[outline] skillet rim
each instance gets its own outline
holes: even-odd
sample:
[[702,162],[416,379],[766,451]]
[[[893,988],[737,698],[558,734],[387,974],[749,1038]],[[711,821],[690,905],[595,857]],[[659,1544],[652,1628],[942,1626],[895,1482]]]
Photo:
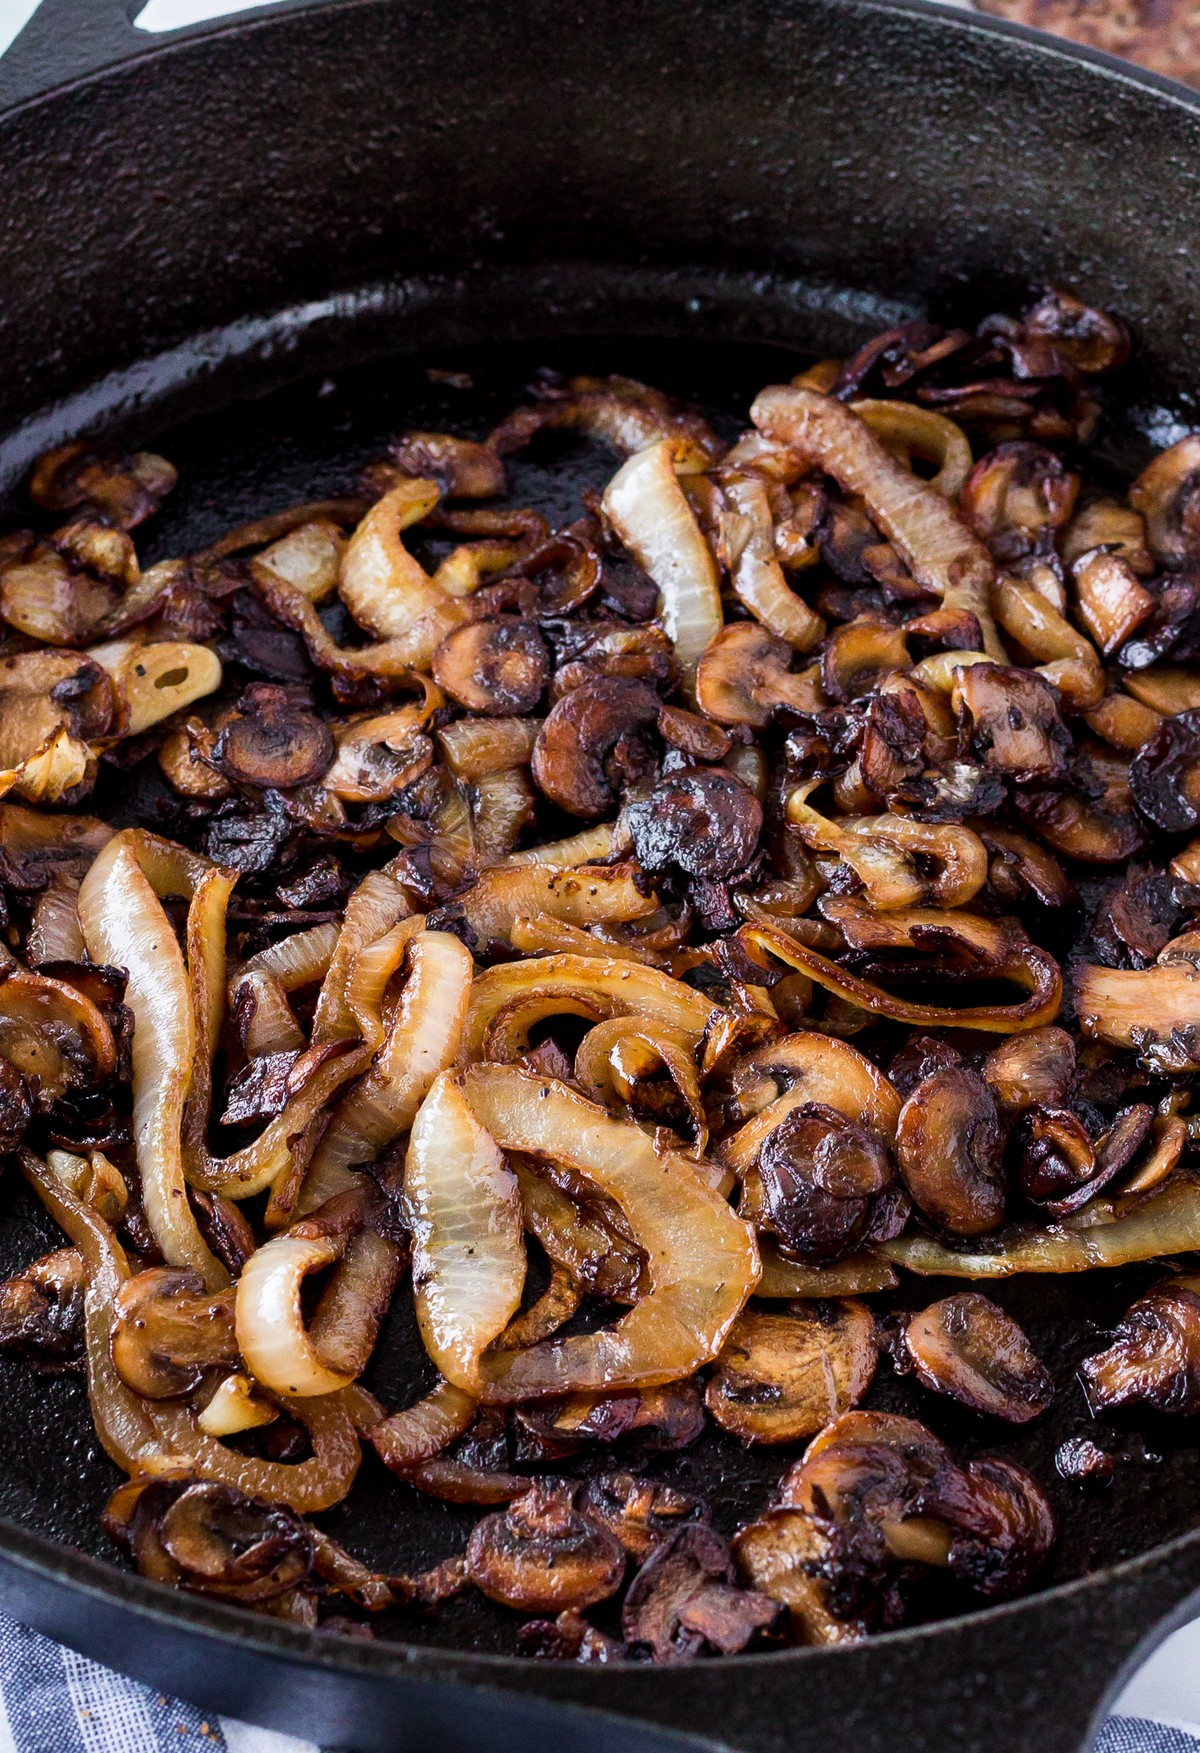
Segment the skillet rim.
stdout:
[[[523,1657],[389,1638],[370,1642],[297,1627],[234,1605],[177,1591],[0,1516],[0,1559],[6,1567],[134,1615],[141,1622],[200,1633],[216,1643],[309,1669],[363,1678],[487,1683],[501,1675],[536,1673],[538,1665]],[[840,5],[866,16],[900,14],[935,23],[940,30],[1020,42],[1034,60],[1079,62],[1092,68],[1099,79],[1139,87],[1200,118],[1200,90],[1101,50],[1044,32],[1035,27],[968,9],[956,0],[840,0]],[[288,18],[387,8],[393,0],[300,0],[296,5],[189,26],[167,38],[133,35],[128,53],[0,106],[0,121],[26,114],[149,62],[186,53],[189,47],[284,27]],[[1111,1565],[1019,1597],[929,1623],[876,1633],[865,1643],[843,1649],[898,1649],[918,1645],[963,1626],[983,1628],[1040,1609],[1069,1608],[1070,1602],[1170,1566],[1174,1558],[1200,1552],[1200,1520],[1195,1527]],[[720,1657],[720,1672],[754,1674],[788,1661],[815,1662],[844,1652],[837,1647],[808,1645]],[[1200,1599],[1200,1586],[1147,1630],[1138,1651],[1143,1654],[1181,1620],[1190,1601]],[[558,1709],[593,1712],[604,1706],[563,1697],[553,1701]],[[630,1669],[614,1665],[614,1687]]]

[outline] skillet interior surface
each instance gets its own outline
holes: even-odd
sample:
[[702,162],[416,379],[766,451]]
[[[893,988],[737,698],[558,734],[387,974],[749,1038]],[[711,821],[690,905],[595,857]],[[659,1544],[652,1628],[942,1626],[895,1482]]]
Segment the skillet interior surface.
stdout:
[[[521,396],[538,367],[631,373],[706,406],[732,439],[757,388],[797,370],[806,357],[797,347],[620,337],[557,340],[487,349],[444,348],[424,355],[349,366],[195,418],[152,437],[180,469],[181,486],[143,537],[144,559],[194,551],[237,523],[293,503],[344,492],[390,434],[410,426],[482,436]],[[1059,1390],[1051,1414],[1016,1432],[898,1378],[883,1363],[866,1405],[918,1416],[963,1455],[997,1453],[1028,1466],[1050,1491],[1061,1533],[1046,1583],[1087,1575],[1200,1523],[1194,1480],[1200,1421],[1130,1416],[1094,1425],[1074,1370],[1156,1272],[1152,1269],[1021,1279],[987,1289],[1021,1321],[1054,1373]],[[76,1377],[47,1378],[4,1358],[0,1370],[8,1416],[0,1444],[0,1512],[29,1528],[104,1558],[121,1561],[98,1525],[98,1512],[120,1476],[93,1439],[83,1386]],[[369,1454],[350,1500],[320,1521],[359,1554],[385,1570],[416,1570],[461,1550],[479,1512],[428,1499],[398,1482]],[[647,1471],[709,1502],[727,1534],[764,1508],[795,1450],[751,1449],[712,1425],[698,1443],[680,1455],[648,1460]],[[558,524],[571,521],[584,488],[601,489],[614,469],[611,453],[595,443],[545,439],[510,465],[511,503],[536,507]],[[382,1634],[413,1641],[511,1653],[519,1618],[470,1591],[432,1613],[397,1612],[375,1624]],[[402,1293],[366,1380],[390,1407],[411,1404],[434,1380]],[[15,1270],[56,1241],[54,1227],[13,1176],[0,1229],[0,1270]],[[151,759],[93,801],[107,818],[153,826],[170,798]],[[1055,1472],[1054,1452],[1067,1437],[1087,1432],[1103,1443],[1117,1461],[1113,1483],[1099,1492],[1062,1479]],[[963,1284],[908,1277],[890,1301],[895,1309],[916,1309]],[[471,389],[429,380],[426,366],[469,374]],[[942,1590],[937,1603],[943,1613],[963,1606]],[[1108,423],[1119,434],[1119,405]]]

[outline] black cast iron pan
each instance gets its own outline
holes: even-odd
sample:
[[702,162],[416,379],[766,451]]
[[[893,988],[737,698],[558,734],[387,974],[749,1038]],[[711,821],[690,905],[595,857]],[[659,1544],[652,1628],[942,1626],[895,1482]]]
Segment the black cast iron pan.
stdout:
[[[1197,422],[1190,371],[1200,353],[1194,240],[1200,220],[1200,96],[1095,55],[935,6],[856,0],[532,0],[287,0],[229,24],[154,38],[133,30],[127,0],[45,0],[0,67],[0,501],[43,447],[88,428],[157,440],[181,467],[184,485],[157,534],[164,551],[194,547],[243,517],[334,489],[399,424],[484,426],[541,363],[631,371],[732,415],[799,354],[840,352],[906,314],[980,315],[1051,279],[1125,315],[1138,340],[1109,449],[1123,467]],[[159,1589],[117,1569],[95,1518],[114,1476],[95,1448],[78,1384],[0,1364],[0,1594],[13,1612],[84,1651],[213,1709],[359,1749],[515,1750],[540,1733],[570,1753],[725,1747],[759,1753],[1079,1749],[1125,1667],[1200,1590],[1199,1434],[1186,1423],[1130,1423],[1108,1434],[1122,1456],[1111,1492],[1095,1499],[1057,1487],[1062,1537],[1050,1588],[1029,1600],[831,1652],[805,1650],[663,1670],[554,1668],[510,1659],[512,1623],[464,1599],[433,1620],[394,1623],[374,1645],[315,1635]],[[440,1556],[463,1534],[454,1514],[369,1469],[333,1530],[387,1566]],[[1067,1385],[1074,1365],[1141,1283],[1104,1276],[1001,1288]],[[718,1436],[674,1464],[728,1525],[766,1496],[777,1471]],[[1064,1390],[1046,1428],[1007,1439],[929,1401],[907,1404],[959,1448],[1001,1450],[1053,1480],[1052,1451],[1085,1417],[1077,1393]],[[41,1216],[4,1184],[0,1270],[25,1262],[50,1241]],[[521,499],[566,512],[591,464],[566,456],[517,482]],[[399,1325],[385,1340],[380,1390],[395,1405],[415,1391],[415,1347]],[[469,364],[478,387],[467,402],[429,385],[420,363]]]

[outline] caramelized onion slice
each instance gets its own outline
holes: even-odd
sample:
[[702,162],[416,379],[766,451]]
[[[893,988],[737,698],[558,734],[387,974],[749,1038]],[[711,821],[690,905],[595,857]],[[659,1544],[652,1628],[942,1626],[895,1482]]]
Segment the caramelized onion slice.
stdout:
[[632,455],[609,484],[602,501],[605,514],[627,548],[660,589],[662,622],[673,644],[686,681],[690,682],[701,654],[724,624],[715,562],[677,477],[677,466],[696,466],[695,448],[686,441],[663,439]]
[[635,869],[628,866],[601,866],[566,869],[546,865],[499,868],[487,871],[451,905],[455,913],[460,912],[481,952],[491,945],[511,945],[512,926],[518,917],[543,915],[579,927],[602,923],[623,923],[649,915],[659,908],[657,896],[644,894],[635,881]]
[[469,1429],[476,1416],[477,1402],[472,1396],[443,1379],[429,1394],[412,1406],[396,1413],[373,1425],[370,1431],[370,1440],[385,1465],[395,1472],[402,1472],[433,1458]]
[[651,1139],[635,1125],[619,1122],[563,1084],[505,1066],[479,1064],[460,1073],[463,1092],[477,1118],[502,1148],[528,1152],[570,1167],[621,1208],[648,1260],[649,1292],[612,1327],[593,1334],[551,1339],[526,1351],[495,1354],[484,1361],[485,1398],[499,1403],[570,1392],[659,1385],[686,1375],[715,1356],[759,1276],[760,1266],[753,1233],[680,1154],[659,1155]]
[[737,556],[731,566],[731,583],[736,596],[755,618],[799,653],[814,650],[825,632],[825,622],[788,583],[775,551],[775,534],[766,484],[757,477],[728,481],[723,489],[741,525]]
[[79,891],[79,915],[89,953],[94,962],[127,970],[125,1001],[134,1016],[132,1051],[134,1111],[133,1130],[147,1218],[167,1264],[194,1268],[211,1291],[228,1283],[228,1274],[204,1243],[187,1199],[182,1150],[182,1121],[197,1050],[191,995],[182,953],[169,920],[141,864],[139,838],[126,832],[116,836],[95,860]]
[[950,1247],[932,1236],[912,1232],[881,1245],[879,1250],[901,1267],[921,1274],[973,1278],[997,1278],[1025,1272],[1064,1273],[1119,1266],[1200,1248],[1200,1184],[1188,1176],[1176,1176],[1148,1194],[1111,1204],[1096,1199],[1072,1220],[1042,1228],[1020,1227],[998,1239],[992,1248],[975,1251]]
[[525,1277],[522,1206],[518,1184],[489,1131],[473,1111],[456,1080],[444,1071],[434,1082],[414,1121],[405,1168],[405,1190],[413,1225],[413,1289],[417,1318],[428,1353],[449,1382],[466,1394],[479,1395],[482,1356],[487,1346],[502,1333],[519,1306]]
[[598,1021],[617,1015],[639,1015],[681,1029],[697,1041],[717,1013],[717,1007],[695,990],[657,970],[624,960],[564,954],[499,965],[475,977],[459,1058],[464,1065],[485,1057],[511,1061],[528,1051],[530,1028],[550,1015],[572,1014]]
[[301,1289],[305,1275],[331,1265],[344,1251],[344,1239],[283,1234],[258,1249],[244,1267],[237,1286],[236,1327],[239,1350],[251,1374],[269,1390],[282,1396],[307,1398],[335,1393],[353,1381],[353,1374],[331,1370],[320,1357],[304,1326],[301,1310]]
[[[1056,962],[1037,946],[1027,943],[1018,946],[1004,962],[986,970],[990,976],[1006,978],[1030,992],[1031,997],[1019,1004],[966,1007],[934,1006],[900,999],[851,973],[803,943],[775,929],[747,925],[740,933],[748,943],[758,946],[836,995],[870,1014],[925,1027],[961,1027],[1006,1034],[1042,1026],[1054,1020],[1061,1006],[1062,982]],[[938,922],[938,914],[929,912],[930,923]]]
[[848,493],[861,495],[873,520],[901,554],[916,580],[940,596],[947,607],[964,609],[977,616],[987,653],[998,662],[1007,661],[991,612],[990,593],[996,568],[986,548],[954,513],[941,493],[906,469],[886,449],[864,420],[836,399],[807,388],[775,386],[762,391],[751,408],[751,419],[767,438],[814,461]]
[[444,608],[448,600],[404,547],[402,533],[431,512],[441,496],[437,482],[407,477],[375,503],[355,529],[342,562],[339,591],[354,620],[378,638],[386,639],[403,635],[424,616]]

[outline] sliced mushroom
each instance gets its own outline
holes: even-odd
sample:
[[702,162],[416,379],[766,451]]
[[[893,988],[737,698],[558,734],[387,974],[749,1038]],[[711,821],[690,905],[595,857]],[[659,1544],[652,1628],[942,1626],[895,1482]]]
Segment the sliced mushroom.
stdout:
[[824,691],[831,700],[844,703],[872,693],[887,676],[908,668],[910,662],[905,629],[866,617],[860,617],[834,629],[825,642],[821,659],[821,677]]
[[1036,551],[1042,551],[1071,514],[1080,483],[1078,475],[1068,472],[1057,453],[1026,441],[1003,443],[976,462],[959,496],[958,511],[999,562],[1009,563]]
[[797,1508],[773,1508],[739,1532],[732,1544],[740,1573],[746,1581],[788,1610],[794,1641],[804,1644],[827,1645],[860,1641],[866,1634],[867,1626],[859,1619],[837,1616],[831,1609],[826,1582],[831,1572],[831,1533],[814,1518]]
[[1106,548],[1083,553],[1072,568],[1078,613],[1085,630],[1105,656],[1114,655],[1155,610],[1155,598],[1142,586],[1129,562]]
[[0,1350],[26,1357],[45,1369],[60,1369],[76,1365],[83,1357],[86,1268],[80,1253],[66,1247],[40,1257],[16,1275],[0,1283]]
[[1139,809],[1157,827],[1168,833],[1193,831],[1200,822],[1200,711],[1186,711],[1163,720],[1154,733],[1135,755],[1129,769],[1129,783]]
[[687,1525],[651,1553],[629,1586],[622,1611],[622,1631],[627,1643],[646,1650],[654,1663],[665,1664],[697,1657],[707,1645],[725,1654],[741,1650],[755,1633],[764,1629],[778,1617],[778,1604],[767,1596],[735,1586],[733,1561],[728,1542],[702,1522]]
[[994,1094],[1002,1116],[1011,1118],[1036,1105],[1057,1106],[1062,1104],[1075,1073],[1076,1053],[1074,1041],[1066,1031],[1057,1027],[1046,1027],[1015,1036],[1003,1042],[989,1054],[982,1067],[982,1075]]
[[1023,823],[1062,856],[1087,864],[1120,864],[1139,852],[1145,841],[1129,782],[1129,766],[1125,760],[1093,746],[1076,755],[1071,764],[1072,790],[1032,787],[1019,789],[1014,796],[1014,806]]
[[535,624],[510,615],[475,622],[452,632],[433,654],[433,675],[444,691],[470,712],[499,716],[530,713],[538,706],[550,675],[550,655],[545,640]]
[[150,1399],[176,1398],[195,1389],[207,1367],[220,1365],[231,1367],[239,1363],[232,1292],[208,1295],[198,1275],[186,1269],[155,1267],[137,1273],[127,1280],[114,1299],[116,1318],[112,1331],[112,1358],[120,1377],[137,1392]]
[[484,1518],[473,1530],[466,1550],[469,1579],[493,1601],[527,1611],[556,1611],[568,1607],[581,1608],[610,1597],[620,1585],[625,1569],[625,1551],[612,1533],[574,1508],[575,1488],[572,1484],[538,1483],[502,1512]]
[[625,1551],[636,1561],[641,1562],[659,1545],[673,1534],[683,1520],[704,1519],[696,1501],[670,1486],[627,1473],[594,1475],[585,1482],[578,1498],[578,1508],[588,1518],[599,1523],[615,1536]]
[[309,1575],[314,1563],[314,1536],[303,1520],[283,1505],[264,1503],[220,1482],[184,1477],[153,1479],[135,1477],[115,1493],[107,1507],[103,1523],[111,1536],[128,1544],[141,1574],[179,1587],[253,1605],[273,1601],[293,1590]]
[[587,819],[597,819],[612,808],[624,786],[652,771],[655,761],[648,734],[657,721],[660,701],[644,684],[612,679],[583,684],[555,704],[539,731],[532,758],[533,780],[545,795],[569,813]]
[[727,878],[748,866],[756,850],[763,823],[763,808],[752,792],[733,774],[723,769],[709,768],[673,774],[661,780],[648,797],[628,805],[625,817],[641,867],[652,876],[674,868],[694,877]]
[[1005,1215],[1006,1195],[1001,1159],[1002,1147],[995,1098],[980,1075],[958,1066],[936,1071],[919,1083],[901,1110],[896,1133],[896,1158],[905,1186],[922,1212],[942,1227],[960,1235],[978,1235],[998,1227]]
[[906,1358],[924,1387],[946,1394],[975,1410],[1016,1423],[1025,1423],[1047,1410],[1055,1391],[1051,1375],[1033,1351],[1021,1327],[1001,1308],[977,1292],[960,1292],[931,1305],[908,1322],[902,1335]]
[[148,452],[138,452],[123,458],[84,439],[51,450],[40,457],[30,477],[29,494],[39,508],[61,513],[87,504],[120,529],[131,529],[153,514],[178,481],[176,471],[164,458]]
[[786,1252],[805,1263],[830,1264],[848,1256],[881,1230],[892,1234],[904,1214],[887,1194],[894,1176],[887,1148],[878,1137],[826,1104],[809,1102],[789,1107],[767,1136],[758,1159],[757,1182],[761,1192],[763,1222],[774,1230]]
[[1200,1411],[1200,1280],[1193,1278],[1166,1279],[1134,1301],[1117,1327],[1113,1345],[1084,1361],[1079,1370],[1093,1411],[1135,1404],[1148,1405],[1163,1413],[1192,1415]]
[[1175,1075],[1200,1069],[1200,972],[1191,961],[1161,962],[1146,970],[1128,971],[1083,964],[1074,973],[1074,1003],[1081,1030],[1089,1038],[1132,1050],[1146,1067],[1157,1074]]
[[1200,561],[1200,436],[1187,436],[1154,458],[1128,490],[1129,505],[1145,519],[1146,537],[1154,557],[1167,568],[1178,569]]
[[5,1056],[0,1055],[0,1158],[16,1150],[25,1134],[33,1115],[33,1103],[28,1085],[18,1068]]
[[705,1394],[705,1404],[721,1426],[749,1443],[774,1444],[806,1439],[861,1400],[870,1384],[876,1365],[875,1323],[868,1308],[859,1301],[795,1303],[785,1312],[742,1311],[721,1350]]
[[819,685],[808,673],[790,674],[791,647],[766,629],[747,622],[733,622],[715,636],[699,660],[695,682],[696,699],[701,711],[719,725],[745,725],[759,730],[768,723],[777,707],[790,707],[799,713],[818,709],[823,699]]
[[1066,753],[1072,748],[1071,736],[1061,719],[1057,694],[1047,681],[1027,671],[983,662],[956,670],[953,702],[975,751],[987,769],[1022,783],[1037,779],[1054,780],[1066,772]]
[[221,730],[213,746],[212,759],[228,778],[238,783],[283,791],[315,782],[327,771],[335,756],[334,738],[327,724],[308,706],[293,699],[286,688],[258,683],[248,688],[239,701],[237,715]]

